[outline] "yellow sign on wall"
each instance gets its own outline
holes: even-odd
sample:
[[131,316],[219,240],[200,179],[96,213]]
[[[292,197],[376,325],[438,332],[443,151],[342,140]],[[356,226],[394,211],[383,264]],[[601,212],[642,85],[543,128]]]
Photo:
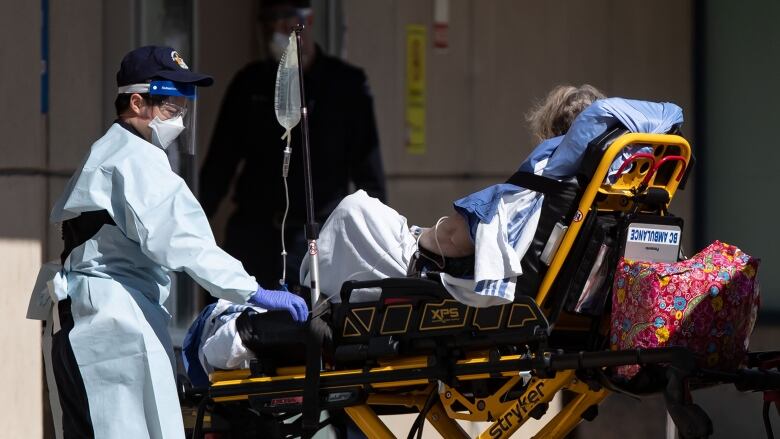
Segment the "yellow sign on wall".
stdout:
[[426,108],[425,85],[425,63],[426,27],[421,25],[406,25],[406,102],[406,151],[411,154],[424,154],[426,150],[425,115]]

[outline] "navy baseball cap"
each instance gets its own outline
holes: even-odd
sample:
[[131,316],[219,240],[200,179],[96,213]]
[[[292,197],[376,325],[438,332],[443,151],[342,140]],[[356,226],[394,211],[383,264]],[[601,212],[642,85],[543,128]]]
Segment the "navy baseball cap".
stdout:
[[156,79],[163,79],[177,83],[204,87],[213,85],[213,77],[191,71],[177,51],[170,47],[158,46],[144,46],[129,52],[123,59],[116,77],[118,87],[147,82]]

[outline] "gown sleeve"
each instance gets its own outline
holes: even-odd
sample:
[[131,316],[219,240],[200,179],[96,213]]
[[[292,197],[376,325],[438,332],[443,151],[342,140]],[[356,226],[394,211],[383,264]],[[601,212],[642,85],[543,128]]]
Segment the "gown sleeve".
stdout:
[[247,273],[240,262],[218,247],[203,209],[183,180],[171,170],[166,160],[148,160],[130,159],[115,170],[112,177],[114,190],[112,204],[114,208],[114,219],[129,238],[139,243],[144,254],[156,263],[173,271],[184,271],[212,295],[236,303],[244,303],[257,289],[258,285],[254,277]]

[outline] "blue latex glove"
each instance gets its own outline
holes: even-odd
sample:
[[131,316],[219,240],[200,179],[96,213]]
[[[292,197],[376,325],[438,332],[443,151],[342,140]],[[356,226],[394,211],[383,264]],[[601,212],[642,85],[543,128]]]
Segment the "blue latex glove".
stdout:
[[309,313],[306,303],[301,297],[286,291],[268,290],[258,286],[258,290],[249,298],[248,302],[268,310],[285,310],[290,313],[294,321],[301,323],[306,322]]

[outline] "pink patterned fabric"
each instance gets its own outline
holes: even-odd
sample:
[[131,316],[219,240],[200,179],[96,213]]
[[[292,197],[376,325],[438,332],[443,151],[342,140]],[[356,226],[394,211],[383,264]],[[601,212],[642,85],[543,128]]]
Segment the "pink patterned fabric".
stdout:
[[[696,354],[700,367],[733,371],[743,361],[756,318],[759,304],[759,284],[756,276],[759,260],[746,254],[734,246],[716,241],[689,260],[673,263],[652,263],[622,259],[618,266],[613,287],[611,330],[611,349],[649,348],[672,346],[687,347]],[[618,367],[617,374],[629,378],[637,375],[640,365]]]

